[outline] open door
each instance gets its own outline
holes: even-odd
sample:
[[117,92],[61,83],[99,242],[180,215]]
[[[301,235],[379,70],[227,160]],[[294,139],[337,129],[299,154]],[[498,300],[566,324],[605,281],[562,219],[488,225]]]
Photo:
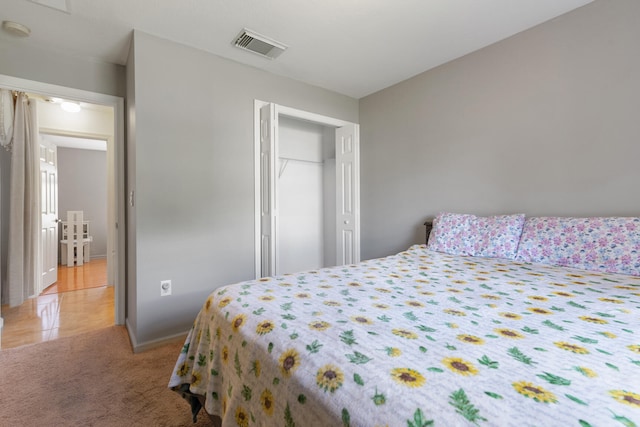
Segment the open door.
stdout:
[[359,148],[358,125],[350,124],[336,129],[336,236],[337,248],[336,257],[337,265],[353,264],[360,261],[360,235],[359,178]]
[[53,144],[40,140],[39,152],[40,156],[41,194],[41,239],[42,261],[42,274],[41,289],[36,289],[36,294],[40,294],[45,289],[52,284],[57,281],[58,235],[58,183],[57,160],[57,147]]

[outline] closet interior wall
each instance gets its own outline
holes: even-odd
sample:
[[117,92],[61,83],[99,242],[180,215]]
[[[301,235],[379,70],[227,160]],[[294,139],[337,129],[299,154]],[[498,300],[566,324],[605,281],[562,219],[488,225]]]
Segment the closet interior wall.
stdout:
[[336,265],[336,221],[335,128],[284,116],[279,116],[279,124],[278,195],[278,223],[279,273],[291,273]]

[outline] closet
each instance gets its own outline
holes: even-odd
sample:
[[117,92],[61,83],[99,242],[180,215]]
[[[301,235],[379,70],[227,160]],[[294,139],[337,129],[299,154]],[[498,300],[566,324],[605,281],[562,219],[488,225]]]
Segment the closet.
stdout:
[[281,116],[279,122],[279,153],[277,164],[277,176],[279,188],[279,266],[280,272],[294,272],[336,265],[335,212],[335,140],[334,129],[314,123]]
[[259,231],[256,244],[259,276],[268,276],[314,269],[358,262],[360,257],[359,236],[359,190],[358,125],[273,104],[265,104],[259,111],[260,118],[259,153],[257,157],[257,193],[259,193],[257,223]]

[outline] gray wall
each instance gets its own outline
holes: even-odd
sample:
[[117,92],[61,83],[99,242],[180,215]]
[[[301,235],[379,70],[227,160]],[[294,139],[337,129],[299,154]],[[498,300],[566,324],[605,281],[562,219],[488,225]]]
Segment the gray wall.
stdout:
[[[135,206],[129,209],[129,217],[136,223],[130,229],[129,250],[135,243],[135,274],[129,274],[129,292],[135,287],[135,297],[129,297],[127,315],[134,342],[140,345],[187,330],[208,294],[218,286],[254,277],[254,98],[358,123],[358,100],[249,67],[191,48],[136,31],[134,35],[134,48],[128,64],[128,81],[133,83],[128,89],[128,107],[133,109],[134,132],[130,123],[128,143],[134,145],[134,152],[129,155],[129,190],[135,190]],[[160,282],[163,278],[173,281],[173,296],[160,297]]]
[[107,256],[107,160],[106,151],[101,151],[58,147],[58,170],[59,218],[66,221],[66,212],[70,210],[82,210],[85,220],[90,221],[90,231],[93,238],[91,245],[91,258]]
[[454,211],[481,214],[523,212],[529,215],[640,215],[640,142],[640,56],[637,49],[640,36],[640,3],[636,0],[597,0],[589,5],[360,100],[361,145],[362,249],[363,259],[386,255],[424,241],[422,222],[440,211]]
[[90,59],[66,54],[61,51],[52,51],[29,47],[12,38],[0,38],[0,74],[36,81],[116,96],[125,96],[125,67],[118,65],[105,63]]
[[125,193],[127,199],[125,203],[126,229],[126,303],[125,314],[127,325],[130,331],[137,331],[137,291],[135,286],[137,273],[136,258],[136,223],[135,210],[132,205],[132,192],[135,188],[136,142],[136,90],[135,77],[136,73],[135,60],[135,39],[132,39],[127,60],[126,75],[126,86],[127,90],[126,99],[126,164]]

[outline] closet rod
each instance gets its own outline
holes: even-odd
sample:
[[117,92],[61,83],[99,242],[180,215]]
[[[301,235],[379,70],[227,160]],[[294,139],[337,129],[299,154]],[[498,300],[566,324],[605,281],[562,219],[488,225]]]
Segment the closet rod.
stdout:
[[290,161],[301,162],[317,164],[322,164],[325,162],[323,161],[315,161],[309,160],[299,159],[284,157],[279,157],[280,160]]

